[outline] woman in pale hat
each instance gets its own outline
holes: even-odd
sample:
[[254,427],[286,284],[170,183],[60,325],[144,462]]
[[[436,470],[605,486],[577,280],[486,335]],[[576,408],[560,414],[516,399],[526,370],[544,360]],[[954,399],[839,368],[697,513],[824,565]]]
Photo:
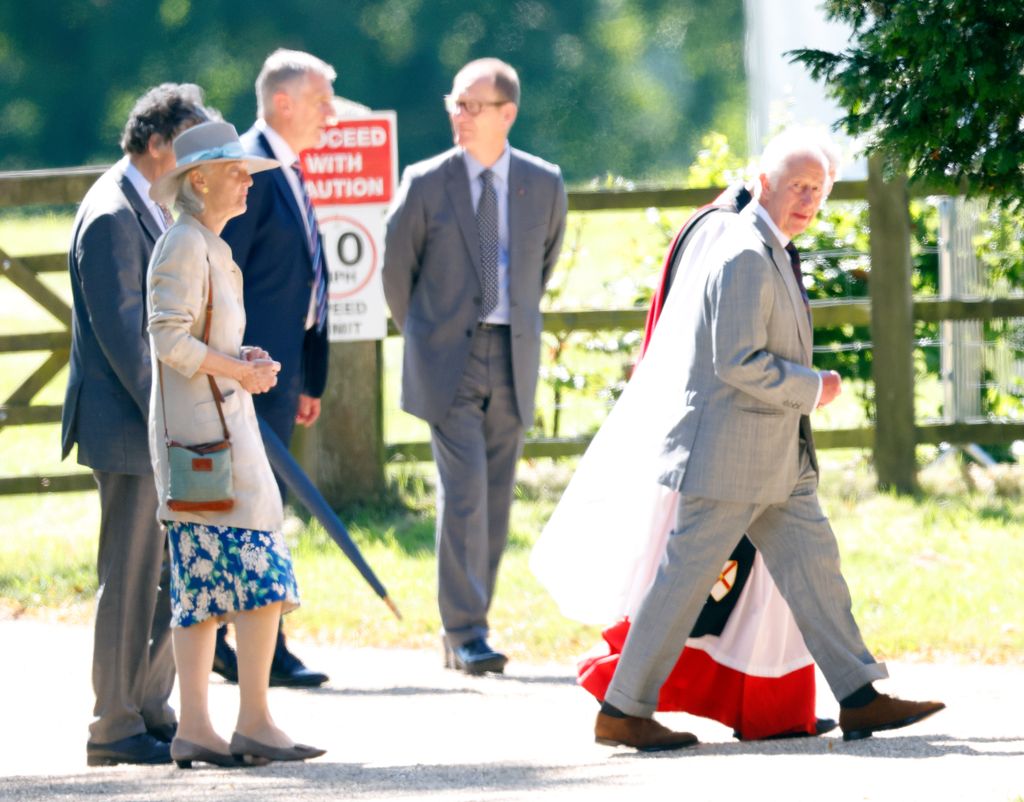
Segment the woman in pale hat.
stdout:
[[[181,216],[156,244],[148,272],[149,320],[153,369],[149,424],[150,449],[160,502],[158,517],[167,526],[172,568],[172,618],[174,652],[180,687],[179,729],[171,747],[172,758],[184,769],[196,760],[222,766],[263,764],[270,760],[303,760],[323,754],[323,750],[295,743],[272,721],[267,702],[270,667],[280,616],[300,603],[289,552],[282,534],[282,501],[263,447],[251,396],[274,387],[279,366],[262,348],[241,344],[245,326],[242,275],[220,233],[228,220],[244,212],[251,173],[279,166],[276,161],[245,155],[233,125],[209,121],[185,131],[173,141],[177,166],[154,183],[150,195],[159,205],[175,204]],[[223,439],[230,441],[231,495],[219,505],[170,497],[169,444],[205,444]],[[233,619],[237,636],[240,702],[238,718],[230,744],[215,732],[209,719],[207,697],[217,622]]]

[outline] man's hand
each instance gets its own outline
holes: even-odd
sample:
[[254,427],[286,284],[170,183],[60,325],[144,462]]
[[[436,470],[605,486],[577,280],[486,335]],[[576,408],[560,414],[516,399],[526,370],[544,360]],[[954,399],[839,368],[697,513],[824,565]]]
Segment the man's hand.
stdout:
[[819,371],[822,382],[822,389],[818,404],[818,408],[823,407],[830,403],[842,393],[841,376],[835,371]]
[[318,418],[320,413],[321,402],[319,398],[314,398],[300,393],[296,420],[297,423],[309,428]]

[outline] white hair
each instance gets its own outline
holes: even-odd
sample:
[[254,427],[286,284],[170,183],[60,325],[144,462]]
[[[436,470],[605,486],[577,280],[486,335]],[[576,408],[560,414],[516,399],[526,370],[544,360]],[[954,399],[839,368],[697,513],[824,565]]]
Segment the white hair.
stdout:
[[759,172],[767,177],[770,183],[775,184],[791,161],[798,158],[807,157],[815,159],[820,162],[825,175],[825,182],[830,187],[829,174],[832,163],[838,171],[838,163],[832,161],[831,155],[839,156],[829,142],[829,150],[823,145],[827,141],[821,135],[804,128],[791,128],[785,130],[770,140],[765,147],[760,158]]
[[[175,180],[176,184],[173,205],[180,213],[187,213],[194,217],[200,215],[205,209],[205,204],[201,197],[197,194],[188,177],[194,170],[189,170],[179,175]],[[197,165],[196,170],[203,169]]]
[[304,79],[311,73],[320,75],[332,84],[337,76],[335,69],[330,65],[309,53],[281,48],[275,51],[267,57],[256,80],[255,86],[257,101],[257,116],[263,119],[272,107],[272,98],[278,91],[288,91],[294,83]]

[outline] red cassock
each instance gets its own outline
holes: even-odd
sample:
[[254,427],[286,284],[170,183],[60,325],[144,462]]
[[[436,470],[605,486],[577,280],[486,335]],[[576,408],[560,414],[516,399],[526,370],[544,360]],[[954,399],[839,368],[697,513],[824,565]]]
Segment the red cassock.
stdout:
[[[790,612],[751,543],[745,537],[725,567],[675,667],[661,689],[657,710],[685,712],[714,719],[728,726],[746,740],[796,733],[815,733],[815,669]],[[744,187],[732,187],[707,206],[697,210],[678,232],[665,259],[660,280],[648,313],[641,355],[645,352],[665,304],[672,281],[672,271],[694,230],[711,214],[740,211],[751,199]],[[602,632],[604,643],[578,663],[580,685],[602,701],[611,680],[629,630],[629,619],[624,619]]]

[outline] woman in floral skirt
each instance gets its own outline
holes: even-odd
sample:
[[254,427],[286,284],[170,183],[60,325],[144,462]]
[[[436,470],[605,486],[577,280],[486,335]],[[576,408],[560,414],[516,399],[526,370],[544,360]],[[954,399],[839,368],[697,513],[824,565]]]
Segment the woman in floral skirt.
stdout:
[[[272,721],[267,700],[270,668],[280,616],[298,606],[299,600],[289,552],[281,532],[283,516],[281,498],[264,450],[251,396],[274,387],[279,366],[262,348],[241,345],[245,324],[241,273],[220,233],[227,220],[244,212],[251,173],[279,166],[275,161],[245,155],[233,125],[209,121],[182,132],[173,142],[177,166],[154,183],[150,195],[159,205],[175,204],[181,216],[157,243],[148,269],[149,323],[153,370],[149,423],[150,450],[160,501],[158,516],[167,528],[171,555],[173,644],[180,689],[179,729],[171,747],[172,758],[184,769],[196,760],[222,766],[263,764],[270,760],[306,760],[325,751],[296,743]],[[229,433],[233,488],[231,509],[197,510],[169,501],[168,441],[193,445],[223,440],[225,427]],[[208,711],[208,686],[218,621],[234,621],[238,650],[240,706],[230,744],[213,730]],[[223,398],[221,420],[209,376],[213,378]]]

